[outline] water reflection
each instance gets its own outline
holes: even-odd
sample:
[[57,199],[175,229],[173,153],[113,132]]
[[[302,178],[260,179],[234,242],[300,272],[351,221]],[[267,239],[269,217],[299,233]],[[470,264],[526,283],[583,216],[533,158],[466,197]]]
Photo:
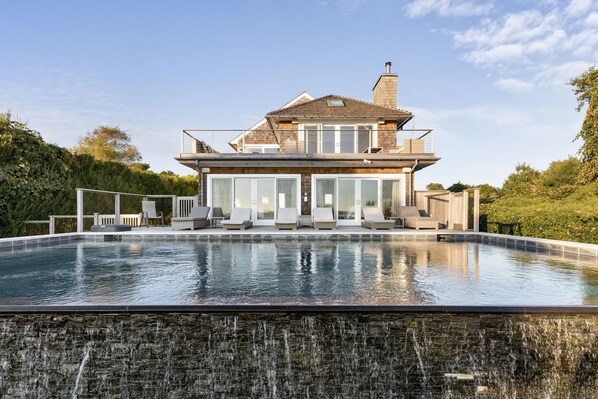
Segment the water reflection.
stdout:
[[81,243],[18,254],[0,254],[0,298],[3,303],[55,304],[60,303],[94,304],[111,303],[131,304],[248,303],[405,304],[451,304],[534,305],[598,304],[598,269],[576,262],[474,243],[398,242],[379,243],[279,241],[266,243]]

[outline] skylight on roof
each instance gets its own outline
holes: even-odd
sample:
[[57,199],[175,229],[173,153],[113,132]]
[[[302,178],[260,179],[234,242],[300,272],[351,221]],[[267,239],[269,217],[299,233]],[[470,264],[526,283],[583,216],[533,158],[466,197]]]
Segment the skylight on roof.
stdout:
[[345,106],[345,104],[343,100],[341,99],[328,99],[327,101],[327,105],[331,107],[341,107]]

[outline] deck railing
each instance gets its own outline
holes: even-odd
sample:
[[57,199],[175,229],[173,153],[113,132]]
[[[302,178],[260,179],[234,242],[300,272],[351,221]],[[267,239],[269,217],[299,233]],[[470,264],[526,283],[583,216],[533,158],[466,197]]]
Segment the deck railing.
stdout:
[[[327,131],[323,129],[260,129],[253,130],[233,129],[183,129],[181,133],[180,154],[199,153],[237,153],[241,154],[264,153],[284,153],[288,154],[317,153],[322,153],[322,133]],[[385,132],[393,136],[390,140],[382,136],[384,125],[380,125],[377,129],[364,131],[367,135],[360,137],[359,129],[353,131],[354,136],[353,145],[354,153],[374,153],[378,152],[411,154],[434,153],[433,130],[429,129],[402,129],[395,132]],[[260,142],[245,140],[251,132],[253,134],[266,135],[260,138]],[[230,143],[236,146],[236,151],[228,144]],[[315,141],[310,144],[310,139]]]

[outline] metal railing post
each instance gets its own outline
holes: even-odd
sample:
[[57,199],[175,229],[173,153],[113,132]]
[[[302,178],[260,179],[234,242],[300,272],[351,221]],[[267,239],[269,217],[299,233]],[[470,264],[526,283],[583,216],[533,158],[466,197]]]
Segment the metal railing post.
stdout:
[[184,130],[181,130],[181,142],[180,153],[183,154],[184,152]]
[[54,235],[55,233],[55,218],[54,216],[50,216],[49,219],[49,233],[50,235]]
[[120,224],[120,193],[116,193],[115,196],[115,219],[114,223],[116,224]]
[[77,209],[77,232],[79,233],[83,232],[83,190],[79,188],[76,189]]

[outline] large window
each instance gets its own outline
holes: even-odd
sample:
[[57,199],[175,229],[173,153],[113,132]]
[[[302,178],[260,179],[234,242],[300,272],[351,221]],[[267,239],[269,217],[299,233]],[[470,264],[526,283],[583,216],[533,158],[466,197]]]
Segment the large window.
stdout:
[[299,136],[299,140],[305,139],[305,152],[309,154],[322,153],[361,153],[366,152],[368,148],[374,146],[374,137],[372,125],[304,125],[305,134]]
[[214,178],[212,181],[212,199],[211,197],[212,215],[214,217],[229,217],[231,210],[231,178]]
[[278,208],[297,208],[297,183],[296,179],[277,179]]
[[305,138],[307,141],[306,146],[306,152],[311,154],[318,153],[318,126],[306,126],[305,129],[306,133]]
[[335,183],[336,179],[317,179],[316,184],[316,207],[328,207],[333,208],[333,213],[334,215],[336,202],[335,199]]
[[401,197],[401,190],[402,182],[399,180],[383,180],[382,185],[382,204],[383,212],[385,217],[396,217],[400,215],[400,207],[402,204]]

